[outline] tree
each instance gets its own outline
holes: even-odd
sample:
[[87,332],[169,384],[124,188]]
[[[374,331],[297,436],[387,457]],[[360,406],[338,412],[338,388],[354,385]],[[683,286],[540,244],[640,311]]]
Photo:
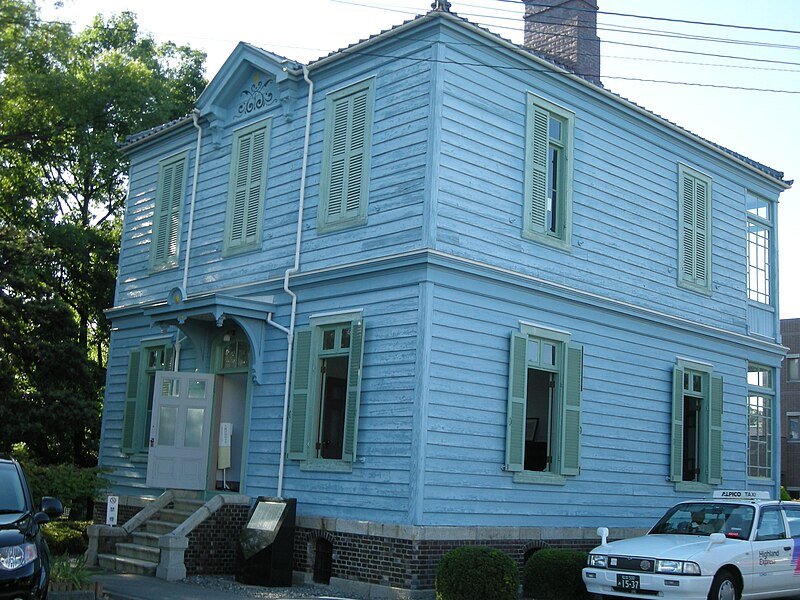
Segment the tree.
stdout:
[[36,459],[54,462],[68,457],[80,464],[92,464],[99,437],[99,419],[109,328],[102,311],[112,305],[122,213],[124,209],[127,160],[117,145],[128,136],[187,114],[206,82],[203,77],[205,55],[186,46],[160,43],[139,31],[134,14],[125,12],[105,20],[99,15],[88,28],[76,35],[67,24],[41,21],[34,0],[6,0],[0,7],[0,268],[0,330],[3,334],[0,356],[0,451],[9,451],[12,443],[26,441]]

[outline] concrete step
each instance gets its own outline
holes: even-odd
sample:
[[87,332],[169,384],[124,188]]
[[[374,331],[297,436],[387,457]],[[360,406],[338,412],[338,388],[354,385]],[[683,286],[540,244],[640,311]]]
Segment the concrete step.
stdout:
[[181,523],[187,519],[194,511],[172,508],[165,509],[161,509],[156,515],[154,520]]
[[173,504],[172,508],[176,510],[188,512],[190,514],[194,512],[205,504],[205,501],[199,499],[178,497],[173,500]]
[[117,556],[112,554],[99,554],[98,559],[100,567],[107,570],[151,576],[155,576],[158,563],[137,559]]
[[118,557],[129,558],[150,562],[158,564],[160,557],[160,548],[132,543],[118,543],[116,546],[116,553]]
[[142,531],[134,531],[131,536],[132,538],[132,543],[142,546],[146,546],[154,548],[159,548],[159,535],[155,533],[150,533]]
[[160,535],[171,533],[174,529],[180,525],[180,522],[175,522],[156,520],[149,520],[145,522],[144,530],[149,533],[154,533]]

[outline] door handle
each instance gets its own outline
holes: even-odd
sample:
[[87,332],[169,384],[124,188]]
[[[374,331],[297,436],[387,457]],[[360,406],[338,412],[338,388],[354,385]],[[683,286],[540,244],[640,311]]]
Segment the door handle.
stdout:
[[784,547],[785,552],[786,551],[788,551],[792,550],[792,547],[791,546],[788,546]]

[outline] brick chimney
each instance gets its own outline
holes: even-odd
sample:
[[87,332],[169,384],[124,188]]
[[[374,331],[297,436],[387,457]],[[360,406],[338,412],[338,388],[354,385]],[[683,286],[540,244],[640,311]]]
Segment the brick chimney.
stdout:
[[525,29],[524,46],[562,65],[595,84],[602,85],[600,79],[600,40],[597,34],[597,0],[525,0]]

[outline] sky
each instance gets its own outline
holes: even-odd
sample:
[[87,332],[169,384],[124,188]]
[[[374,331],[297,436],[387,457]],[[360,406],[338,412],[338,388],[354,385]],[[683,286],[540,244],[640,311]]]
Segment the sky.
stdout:
[[[800,318],[800,57],[800,2],[794,0],[672,0],[599,0],[598,33],[601,39],[602,79],[606,88],[705,138],[786,174],[784,179],[799,181],[794,189],[782,193],[778,210],[780,267],[780,318]],[[431,10],[431,0],[272,0],[265,2],[230,0],[202,4],[192,0],[40,0],[41,17],[72,23],[75,32],[85,27],[97,13],[106,17],[127,10],[136,14],[140,29],[158,40],[185,44],[207,53],[207,77],[210,81],[240,40],[305,64]],[[516,0],[451,0],[451,11],[516,43],[523,43],[522,4]]]

